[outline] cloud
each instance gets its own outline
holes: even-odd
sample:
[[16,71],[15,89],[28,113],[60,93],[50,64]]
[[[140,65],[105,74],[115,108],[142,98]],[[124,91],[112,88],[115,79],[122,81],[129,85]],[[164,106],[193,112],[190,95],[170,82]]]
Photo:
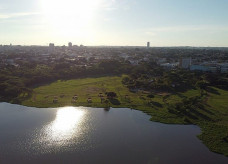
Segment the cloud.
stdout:
[[0,14],[0,19],[7,19],[19,17],[28,16],[33,15],[37,15],[41,13],[33,12],[29,12],[27,13],[18,13],[4,14]]
[[120,9],[121,10],[129,10],[131,9],[131,5],[134,5],[135,0],[134,2],[133,0],[130,4],[129,1],[125,0],[110,0],[112,1],[108,0],[104,0],[102,3],[102,7],[101,8],[106,11],[111,11]]
[[3,7],[4,6],[0,4],[0,10],[6,9]]
[[107,11],[111,11],[119,9],[116,7],[112,7],[110,6],[111,7],[107,6],[104,7],[103,5],[103,9]]
[[0,15],[0,19],[7,19],[11,17],[8,15]]
[[146,35],[152,36],[156,36],[157,34],[157,33],[149,31],[145,32]]
[[116,1],[117,0],[112,0],[110,1],[103,1],[101,5],[101,7],[103,10],[110,11],[118,9],[115,7]]
[[106,18],[102,19],[106,22],[108,22],[112,20],[109,18]]

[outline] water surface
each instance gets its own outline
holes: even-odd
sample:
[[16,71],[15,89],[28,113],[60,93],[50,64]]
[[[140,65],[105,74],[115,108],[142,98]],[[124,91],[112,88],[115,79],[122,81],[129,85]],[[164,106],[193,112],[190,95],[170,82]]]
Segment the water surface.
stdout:
[[65,163],[83,163],[87,164],[92,163],[106,163],[110,164],[114,163],[123,164],[129,163],[152,164],[165,164],[169,163],[176,164],[193,164],[204,163],[211,164],[228,163],[228,158],[224,156],[209,151],[207,147],[196,137],[200,133],[200,129],[196,126],[190,125],[168,125],[149,121],[150,116],[139,111],[128,109],[110,109],[109,111],[99,108],[77,107],[70,107],[42,109],[4,103],[0,103],[0,163]]

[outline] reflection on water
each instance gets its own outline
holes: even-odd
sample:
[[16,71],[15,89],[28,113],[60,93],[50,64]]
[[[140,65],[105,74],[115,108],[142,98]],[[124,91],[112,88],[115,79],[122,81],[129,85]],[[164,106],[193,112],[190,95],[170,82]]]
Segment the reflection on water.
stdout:
[[60,146],[66,145],[70,140],[74,138],[79,137],[81,128],[82,128],[82,123],[85,115],[85,111],[81,110],[80,109],[80,108],[69,107],[66,107],[58,109],[55,120],[49,124],[45,126],[44,130],[44,134],[43,138],[44,142],[48,142],[50,145],[57,146],[59,145]]
[[196,135],[200,133],[200,128],[190,125],[169,125],[152,122],[149,121],[150,116],[138,111],[127,109],[112,109],[105,113],[103,109],[80,107],[51,108],[45,109],[31,108],[4,103],[0,103],[0,164],[7,164],[21,163],[25,164],[56,163],[106,163],[110,164],[129,163],[133,164],[144,163],[155,163],[162,164],[166,163],[179,164],[199,164],[203,163],[210,164],[228,164],[228,158],[211,152],[197,139]]

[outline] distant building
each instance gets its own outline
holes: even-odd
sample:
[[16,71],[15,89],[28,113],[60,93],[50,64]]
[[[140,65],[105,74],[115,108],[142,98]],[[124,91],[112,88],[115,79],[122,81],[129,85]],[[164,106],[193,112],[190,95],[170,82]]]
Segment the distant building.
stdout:
[[150,42],[147,42],[147,48],[150,48]]
[[164,63],[159,65],[161,66],[168,69],[172,69],[178,67],[179,63],[180,62],[175,62],[177,63]]
[[228,63],[208,63],[207,62],[197,65],[192,65],[190,66],[190,70],[195,71],[209,72],[218,73],[228,73]]
[[64,51],[66,50],[66,46],[64,45],[61,47],[63,52]]
[[228,66],[226,67],[221,67],[221,73],[228,73]]
[[167,63],[167,59],[165,58],[158,58],[157,60],[156,58],[156,63],[160,65],[166,63]]
[[55,49],[54,43],[50,43],[49,46],[49,50],[48,48],[49,53],[53,53]]
[[72,48],[72,42],[69,42],[68,45],[69,48]]
[[192,61],[192,59],[190,58],[182,58],[180,61],[180,68],[182,68],[186,69],[190,68]]
[[190,68],[191,71],[198,71],[207,72],[211,72],[215,73],[219,71],[217,70],[219,70],[217,66],[213,65],[215,66],[207,65],[191,65]]
[[220,65],[221,73],[228,73],[228,63],[221,63]]

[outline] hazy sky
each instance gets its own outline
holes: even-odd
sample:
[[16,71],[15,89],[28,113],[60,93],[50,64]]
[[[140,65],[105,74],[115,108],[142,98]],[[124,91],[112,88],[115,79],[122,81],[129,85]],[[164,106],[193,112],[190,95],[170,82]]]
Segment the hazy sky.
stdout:
[[58,45],[66,45],[70,40],[73,44],[96,45],[146,45],[147,40],[151,42],[151,46],[228,46],[228,0],[0,0],[0,44],[11,44],[31,45],[33,44],[46,45],[51,42],[53,42]]

